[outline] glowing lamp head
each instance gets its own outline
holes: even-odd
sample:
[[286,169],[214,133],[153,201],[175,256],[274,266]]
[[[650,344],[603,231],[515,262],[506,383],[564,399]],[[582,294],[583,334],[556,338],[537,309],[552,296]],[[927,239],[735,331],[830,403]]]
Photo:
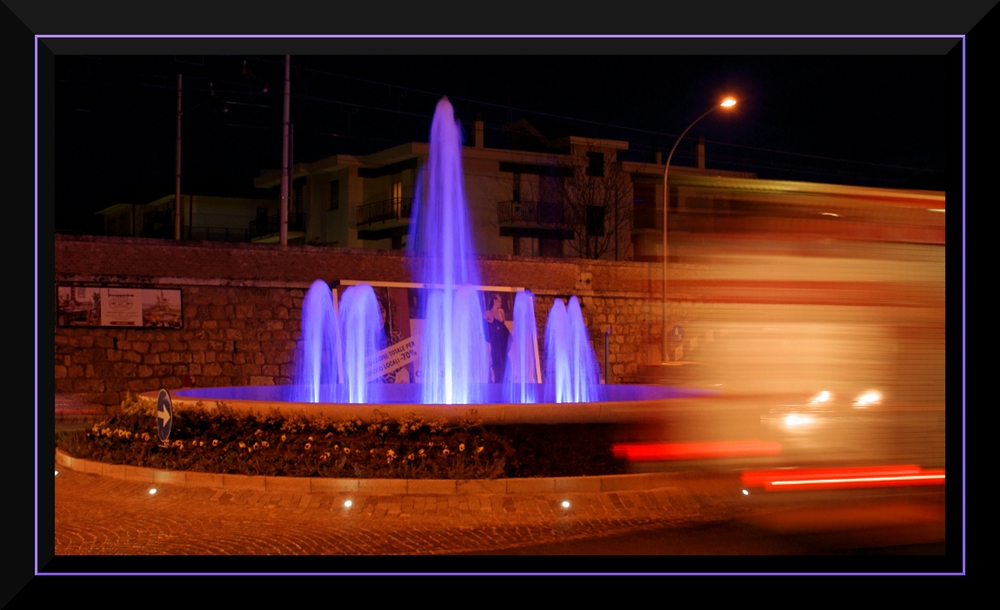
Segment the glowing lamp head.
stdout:
[[728,97],[721,102],[720,106],[725,108],[729,108],[735,106],[737,102],[734,98]]

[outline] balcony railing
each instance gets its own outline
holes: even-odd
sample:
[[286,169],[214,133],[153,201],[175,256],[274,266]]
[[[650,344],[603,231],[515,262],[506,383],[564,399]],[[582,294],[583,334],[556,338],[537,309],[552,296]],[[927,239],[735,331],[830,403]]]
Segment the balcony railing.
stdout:
[[498,217],[500,224],[525,224],[559,226],[567,226],[564,207],[561,203],[542,202],[503,201],[498,203]]
[[399,199],[389,199],[362,205],[357,208],[357,226],[361,226],[373,224],[378,222],[397,221],[408,221],[410,217],[412,204],[412,198],[403,198]]
[[[251,238],[256,238],[280,233],[280,215],[272,215],[264,219],[260,219],[249,222],[249,233]],[[288,231],[305,231],[305,214],[301,213],[289,213],[288,214]]]
[[246,229],[239,229],[224,227],[203,227],[195,226],[193,227],[184,227],[184,232],[186,239],[193,240],[233,242],[241,243],[250,241],[250,232]]
[[173,239],[173,216],[172,212],[163,210],[145,212],[142,217],[142,226],[139,237],[143,237]]

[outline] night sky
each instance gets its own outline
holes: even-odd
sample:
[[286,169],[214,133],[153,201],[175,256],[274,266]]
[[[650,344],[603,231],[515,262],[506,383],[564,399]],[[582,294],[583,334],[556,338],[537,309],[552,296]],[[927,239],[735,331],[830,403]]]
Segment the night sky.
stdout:
[[[483,116],[487,147],[507,147],[502,125],[522,119],[631,143],[623,159],[651,162],[656,145],[666,153],[687,125],[728,93],[740,101],[734,112],[717,111],[699,122],[680,144],[671,165],[694,165],[694,137],[705,137],[707,167],[752,172],[763,178],[888,187],[923,185],[941,189],[956,125],[955,100],[960,93],[954,62],[941,55],[538,55],[292,56],[291,99],[295,162],[314,161],[337,153],[366,154],[414,140],[426,142],[434,106],[446,94],[469,129],[478,112]],[[118,202],[145,203],[173,192],[177,73],[183,74],[183,176],[186,184],[211,185],[233,194],[248,190],[262,167],[277,167],[281,158],[283,56],[259,55],[57,55],[55,59],[55,193],[57,230],[90,230],[97,210]]]

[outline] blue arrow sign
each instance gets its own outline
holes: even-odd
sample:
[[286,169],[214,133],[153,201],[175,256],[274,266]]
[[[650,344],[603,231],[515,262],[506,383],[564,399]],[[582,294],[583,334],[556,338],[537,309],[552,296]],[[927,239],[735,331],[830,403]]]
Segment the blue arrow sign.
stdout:
[[158,396],[156,413],[157,427],[160,440],[165,442],[168,438],[171,430],[173,416],[172,415],[172,404],[169,394],[165,389],[161,389]]

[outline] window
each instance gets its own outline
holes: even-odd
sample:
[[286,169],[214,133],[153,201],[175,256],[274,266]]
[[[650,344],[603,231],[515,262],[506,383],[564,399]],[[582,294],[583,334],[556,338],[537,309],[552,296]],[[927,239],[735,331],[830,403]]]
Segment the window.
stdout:
[[562,257],[562,240],[557,239],[539,238],[539,256],[546,257]]
[[296,213],[304,208],[304,188],[306,184],[306,180],[304,177],[292,180],[291,197],[289,208],[289,212]]
[[588,236],[603,236],[605,233],[605,207],[601,206],[586,206],[586,232]]
[[604,154],[597,152],[587,152],[586,155],[588,159],[588,166],[586,170],[586,175],[591,176],[600,177],[604,176]]
[[393,181],[391,188],[391,192],[390,199],[392,204],[393,214],[396,219],[401,218],[402,190],[402,185],[401,181]]
[[339,180],[334,180],[329,183],[330,190],[329,211],[338,210],[340,206],[340,193]]
[[633,186],[633,208],[634,212],[633,227],[637,229],[653,229],[657,228],[657,221],[655,193],[656,187],[652,184],[638,183]]

